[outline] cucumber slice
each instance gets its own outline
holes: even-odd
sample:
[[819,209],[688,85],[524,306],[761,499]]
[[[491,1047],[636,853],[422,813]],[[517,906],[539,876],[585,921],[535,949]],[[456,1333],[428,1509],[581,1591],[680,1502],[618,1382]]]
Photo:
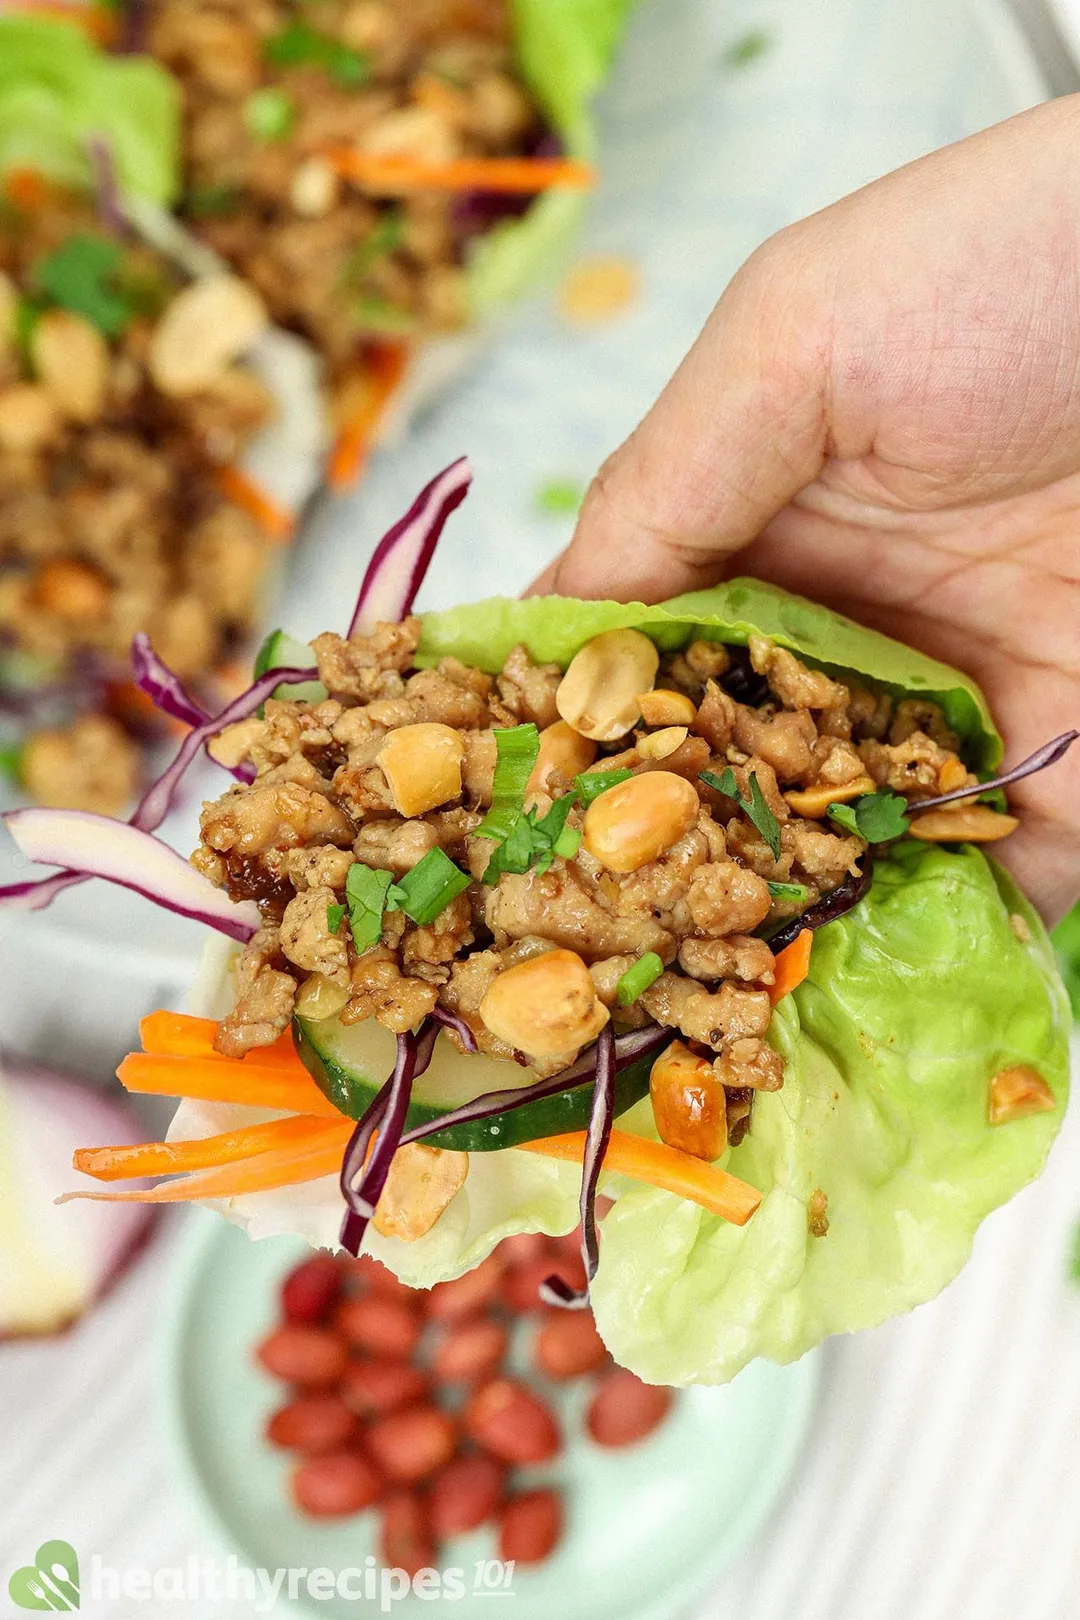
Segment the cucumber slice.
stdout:
[[[260,647],[256,656],[253,675],[256,680],[270,669],[295,667],[308,668],[316,661],[311,647],[279,628],[268,634]],[[284,685],[276,689],[273,695],[278,700],[305,701],[314,704],[324,701],[329,694],[321,682],[313,681],[294,685]]]
[[[343,1026],[337,1019],[313,1020],[296,1017],[292,1026],[299,1055],[324,1094],[348,1117],[359,1118],[394,1069],[396,1038],[374,1020]],[[533,1070],[483,1055],[463,1055],[441,1034],[430,1069],[416,1082],[406,1123],[409,1129],[429,1122],[464,1103],[489,1092],[533,1084],[536,1078]],[[592,1082],[585,1082],[568,1091],[485,1120],[456,1125],[427,1139],[430,1145],[470,1152],[493,1151],[552,1135],[584,1129],[588,1124],[593,1088]],[[648,1093],[651,1056],[619,1072],[616,1081],[616,1115],[624,1112]]]

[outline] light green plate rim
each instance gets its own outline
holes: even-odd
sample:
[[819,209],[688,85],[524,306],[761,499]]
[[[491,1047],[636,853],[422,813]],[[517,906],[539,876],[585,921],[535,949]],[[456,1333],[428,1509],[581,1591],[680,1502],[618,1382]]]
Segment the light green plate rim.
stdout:
[[[563,1551],[537,1570],[516,1573],[513,1620],[661,1620],[669,1620],[704,1595],[763,1524],[788,1482],[809,1431],[819,1383],[819,1358],[814,1354],[787,1368],[757,1362],[727,1388],[686,1391],[669,1422],[651,1439],[633,1450],[604,1453],[581,1435],[582,1388],[555,1395],[568,1431],[568,1446],[551,1470],[535,1474],[566,1486],[571,1524]],[[302,1249],[290,1238],[255,1244],[210,1212],[197,1211],[181,1234],[169,1277],[163,1332],[164,1412],[167,1440],[179,1477],[213,1541],[253,1566],[360,1567],[371,1546],[368,1517],[325,1526],[303,1521],[289,1508],[283,1486],[286,1463],[258,1439],[262,1417],[274,1405],[274,1386],[249,1363],[250,1348],[270,1323],[275,1301],[270,1287]],[[278,1612],[333,1619],[362,1615],[370,1600],[300,1600],[280,1603]],[[494,1556],[494,1538],[489,1527],[451,1544],[442,1561],[470,1569],[474,1558]],[[471,1613],[471,1595],[462,1601],[409,1599],[392,1605],[401,1620],[442,1610]],[[624,1559],[612,1543],[626,1542]],[[621,1576],[627,1590],[613,1590]]]

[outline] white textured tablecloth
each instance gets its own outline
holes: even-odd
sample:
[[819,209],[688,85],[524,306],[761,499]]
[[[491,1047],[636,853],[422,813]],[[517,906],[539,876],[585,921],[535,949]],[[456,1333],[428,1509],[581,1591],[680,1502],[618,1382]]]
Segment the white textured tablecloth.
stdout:
[[[545,478],[585,476],[649,403],[740,260],[772,230],[896,164],[1016,110],[1039,96],[1038,81],[1004,12],[969,0],[655,0],[640,15],[607,110],[607,178],[588,234],[591,249],[632,255],[643,268],[644,302],[622,325],[594,336],[567,333],[541,300],[402,453],[384,459],[353,504],[330,511],[299,559],[288,619],[301,632],[321,628],[341,605],[371,543],[433,469],[468,448],[481,477],[457,528],[464,548],[443,550],[428,595],[443,602],[521,586],[562,540],[565,527],[536,515],[532,492]],[[803,1467],[768,1528],[701,1609],[715,1620],[1068,1620],[1080,1612],[1080,1293],[1065,1282],[1066,1252],[1080,1207],[1080,1120],[1073,1114],[1045,1178],[985,1225],[972,1266],[945,1296],[903,1320],[828,1348],[824,1397]],[[92,1317],[61,1341],[0,1347],[0,1588],[43,1538],[59,1536],[117,1566],[163,1567],[211,1550],[174,1483],[155,1423],[159,1294],[168,1280],[166,1235]],[[67,965],[52,934],[47,952],[32,945],[32,919],[0,937],[0,1026],[43,1055],[109,1051],[128,1040],[132,1017],[178,986],[178,958],[146,944],[109,963],[73,1019]],[[720,62],[727,45],[751,28],[764,28],[773,43],[760,62],[733,77]],[[147,1615],[147,1604],[97,1604],[94,1617]],[[245,1609],[189,1609],[184,1620],[239,1620]]]

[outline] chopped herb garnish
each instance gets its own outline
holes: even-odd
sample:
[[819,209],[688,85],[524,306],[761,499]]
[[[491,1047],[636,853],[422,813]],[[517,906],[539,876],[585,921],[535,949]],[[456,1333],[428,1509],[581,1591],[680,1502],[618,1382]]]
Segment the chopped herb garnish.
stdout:
[[18,301],[14,314],[13,335],[14,341],[24,361],[28,361],[31,340],[34,329],[42,313],[41,304],[24,297]]
[[621,1006],[630,1006],[660,977],[664,970],[664,965],[660,957],[654,952],[645,952],[619,979],[616,986],[616,996]]
[[244,103],[243,114],[246,126],[257,139],[268,142],[284,139],[292,130],[295,120],[295,106],[291,98],[285,91],[275,87],[266,87],[250,94]]
[[430,924],[471,883],[471,877],[454,864],[441,848],[436,847],[427,853],[418,863],[386,892],[386,909],[401,910],[420,926]]
[[365,238],[351,252],[346,262],[344,276],[347,281],[362,281],[380,260],[396,250],[402,243],[404,236],[404,217],[400,208],[390,207],[382,216]]
[[770,36],[764,30],[756,29],[747,32],[733,41],[722,53],[721,64],[728,69],[739,70],[751,64],[768,51],[772,43]]
[[242,194],[237,187],[226,185],[194,186],[188,193],[184,202],[185,211],[193,218],[211,218],[227,215],[235,211],[240,203]]
[[362,953],[378,943],[382,932],[383,913],[387,907],[387,894],[394,882],[392,872],[371,868],[358,862],[349,867],[346,882],[346,893],[350,924],[356,949]]
[[543,484],[537,489],[535,498],[538,509],[545,514],[553,516],[572,516],[577,513],[584,497],[584,489],[580,484],[565,480],[553,480]]
[[295,19],[281,32],[267,41],[264,46],[264,58],[273,65],[281,67],[314,66],[322,68],[343,88],[354,88],[367,82],[371,75],[370,63],[367,55]]
[[408,335],[416,329],[416,318],[410,311],[402,309],[386,298],[372,295],[365,295],[356,300],[355,311],[358,319],[366,326],[388,336]]
[[12,782],[18,784],[22,782],[22,761],[23,749],[21,744],[14,744],[0,748],[0,773],[6,777]]
[[872,844],[889,842],[905,835],[910,824],[907,814],[907,800],[886,790],[863,796],[850,804],[835,804],[828,807],[828,815],[831,820]]
[[503,873],[522,874],[533,868],[541,874],[548,870],[556,857],[573,858],[582,839],[579,830],[565,826],[567,819],[577,800],[577,794],[569,793],[556,800],[543,817],[536,809],[519,811],[509,834],[495,849],[481,880],[487,884],[494,884]]
[[348,907],[343,904],[327,904],[327,927],[331,934],[337,934]]
[[590,771],[577,775],[574,780],[577,793],[586,809],[601,794],[631,778],[633,774],[629,769],[618,769],[611,771]]
[[729,766],[718,776],[708,771],[700,773],[699,779],[715,791],[734,800],[752,823],[768,845],[774,857],[779,859],[781,848],[779,823],[766,802],[755,772],[749,774],[750,798],[745,798],[740,794],[733,769]]
[[109,338],[115,338],[123,331],[132,314],[132,305],[117,286],[117,274],[123,258],[123,249],[118,243],[86,234],[74,234],[34,267],[33,280],[40,292],[54,304],[83,316]]
[[497,729],[494,733],[497,751],[497,760],[494,773],[491,808],[476,829],[476,835],[502,840],[509,837],[522,813],[525,790],[539,752],[539,733],[535,724],[529,723],[514,727]]
[[770,894],[773,898],[798,903],[805,903],[809,898],[809,890],[804,884],[768,881],[768,887]]

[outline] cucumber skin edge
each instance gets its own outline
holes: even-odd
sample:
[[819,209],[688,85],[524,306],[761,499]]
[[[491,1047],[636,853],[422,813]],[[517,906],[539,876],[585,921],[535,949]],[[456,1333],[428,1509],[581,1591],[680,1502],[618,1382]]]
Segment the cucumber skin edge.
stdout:
[[[495,1151],[546,1137],[585,1129],[589,1123],[593,1086],[588,1082],[570,1090],[488,1119],[463,1124],[425,1138],[425,1145],[468,1152]],[[338,1065],[323,1060],[298,1022],[294,1019],[292,1028],[294,1044],[300,1058],[326,1098],[347,1118],[358,1119],[370,1102],[373,1090],[370,1082],[361,1089]],[[655,1053],[624,1069],[616,1077],[615,1115],[624,1113],[648,1093],[650,1073]],[[438,1118],[439,1111],[419,1103],[410,1105],[405,1130],[412,1129]],[[501,1126],[498,1136],[493,1134],[492,1125]]]

